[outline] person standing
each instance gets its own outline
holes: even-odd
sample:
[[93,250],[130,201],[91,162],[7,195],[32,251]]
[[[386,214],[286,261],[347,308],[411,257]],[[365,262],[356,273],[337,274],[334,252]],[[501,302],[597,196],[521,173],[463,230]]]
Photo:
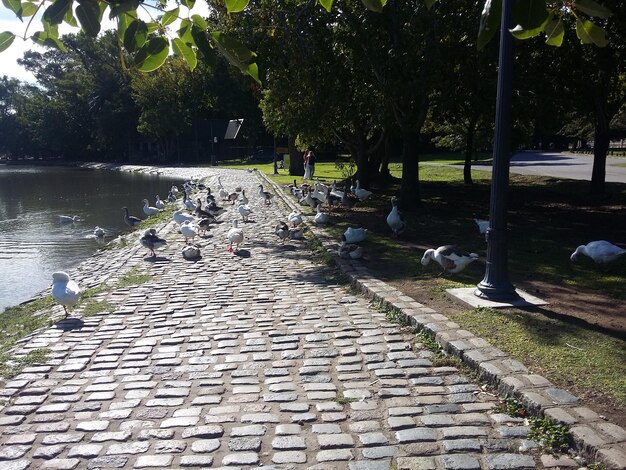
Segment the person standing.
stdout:
[[309,164],[309,158],[310,150],[311,149],[307,148],[303,155],[304,173],[303,177],[302,178],[302,182],[303,182],[307,179],[311,179]]
[[314,151],[314,147],[310,147],[308,151],[308,156],[306,164],[307,165],[309,169],[308,174],[309,172],[309,178],[312,180],[314,177],[316,158]]

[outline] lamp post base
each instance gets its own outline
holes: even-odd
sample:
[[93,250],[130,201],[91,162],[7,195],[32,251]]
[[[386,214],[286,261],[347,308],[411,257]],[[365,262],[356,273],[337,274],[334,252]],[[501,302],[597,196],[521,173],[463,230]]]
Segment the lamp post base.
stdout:
[[474,295],[479,298],[495,302],[512,301],[520,298],[519,294],[516,291],[514,286],[510,283],[505,286],[495,286],[483,282],[478,284],[474,292]]

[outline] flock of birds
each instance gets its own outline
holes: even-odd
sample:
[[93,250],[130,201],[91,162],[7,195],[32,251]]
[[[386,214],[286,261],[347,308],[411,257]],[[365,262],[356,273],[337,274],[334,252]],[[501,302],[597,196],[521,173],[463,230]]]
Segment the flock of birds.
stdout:
[[[184,208],[174,211],[173,216],[186,243],[181,252],[184,259],[191,260],[201,258],[200,246],[194,243],[196,238],[204,235],[209,228],[226,209],[217,205],[215,197],[208,186],[190,180],[184,183],[182,189],[182,203]],[[340,205],[346,209],[352,208],[355,204],[367,201],[374,193],[361,187],[358,180],[349,187],[345,184],[341,190],[334,181],[331,185],[319,183],[298,185],[295,179],[293,185],[287,185],[288,189],[301,205],[309,206],[316,211],[312,221],[317,225],[330,224],[332,208]],[[426,249],[420,263],[425,266],[434,260],[446,272],[454,274],[462,271],[471,263],[479,259],[479,254],[469,253],[453,245],[444,245],[434,249]],[[583,254],[598,264],[607,264],[626,254],[626,250],[605,240],[598,240],[577,247],[569,258],[575,263]],[[52,296],[62,306],[68,316],[67,308],[76,304],[80,294],[80,288],[65,271],[53,272]],[[349,227],[341,237],[337,253],[342,259],[362,259],[363,250],[359,243],[365,240],[369,229]],[[274,232],[281,242],[303,239],[303,225],[305,218],[301,212],[294,210],[287,217],[287,221],[279,221],[275,227]],[[218,176],[218,195],[223,203],[237,204],[237,211],[245,224],[253,213],[244,189],[240,187],[231,192],[227,191]],[[406,227],[406,222],[398,208],[398,198],[392,197],[390,210],[386,222],[394,237],[398,238]],[[159,237],[155,228],[148,228],[139,240],[141,245],[148,249],[150,257],[156,257],[156,250],[165,246],[168,241]],[[171,203],[178,201],[177,196],[180,191],[177,186],[173,185],[165,202],[156,196],[155,206],[150,206],[147,199],[143,199],[143,213],[150,218],[164,209],[166,202]],[[229,252],[239,251],[239,246],[244,242],[244,231],[238,224],[238,220],[234,219],[226,237]],[[274,194],[264,189],[263,185],[258,185],[258,198],[266,205],[271,205]],[[125,224],[133,228],[142,220],[129,214],[128,207],[123,207]],[[480,233],[487,235],[490,226],[488,220],[474,219]],[[204,206],[199,196],[194,202],[189,195],[196,190],[207,190],[206,201]],[[78,216],[60,216],[60,223],[73,223],[83,220]],[[96,225],[93,236],[104,237],[106,232]],[[323,210],[324,204],[328,207],[328,213]]]

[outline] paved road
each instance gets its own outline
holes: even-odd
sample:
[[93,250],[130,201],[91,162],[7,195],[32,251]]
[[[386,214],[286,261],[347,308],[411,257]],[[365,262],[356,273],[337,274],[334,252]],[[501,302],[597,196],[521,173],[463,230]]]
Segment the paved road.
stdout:
[[[552,177],[582,180],[591,180],[593,157],[564,153],[530,152],[519,152],[513,156],[510,166],[510,172],[519,174],[548,176]],[[613,182],[626,183],[626,158],[608,157],[606,168],[606,182]]]
[[[222,180],[228,190],[241,185],[248,193],[255,212],[244,228],[247,239],[237,255],[226,252],[225,235],[236,213],[233,205],[201,243],[203,256],[198,262],[185,262],[180,254],[182,239],[172,223],[161,231],[170,243],[153,263],[144,259],[145,251],[134,244],[120,251],[102,254],[76,272],[83,286],[110,278],[109,289],[97,297],[116,306],[114,313],[69,319],[24,342],[21,352],[38,347],[51,348],[53,358],[45,364],[28,368],[0,389],[5,405],[0,414],[0,468],[7,470],[31,468],[176,468],[187,467],[355,469],[373,470],[390,468],[392,459],[398,469],[533,469],[551,457],[520,450],[534,445],[526,439],[528,429],[521,420],[490,412],[497,398],[484,392],[454,367],[433,365],[430,354],[409,331],[389,322],[367,300],[338,285],[329,270],[317,264],[303,242],[280,245],[272,226],[288,212],[279,202],[265,207],[256,196],[257,177],[245,172],[221,170]],[[152,275],[150,283],[132,287],[114,287],[114,279],[133,266]]]

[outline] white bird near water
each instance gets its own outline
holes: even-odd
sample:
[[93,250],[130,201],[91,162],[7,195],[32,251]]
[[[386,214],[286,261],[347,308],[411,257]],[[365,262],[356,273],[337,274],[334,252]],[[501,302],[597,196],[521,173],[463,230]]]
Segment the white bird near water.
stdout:
[[83,220],[77,215],[71,216],[63,215],[59,215],[59,222],[62,224],[68,224],[76,222],[80,222]]
[[465,269],[467,265],[476,260],[479,259],[479,255],[475,253],[469,253],[458,248],[458,247],[451,245],[444,245],[446,246],[441,246],[436,249],[427,249],[421,260],[421,264],[425,266],[429,264],[431,260],[434,260],[443,268],[444,272],[458,273]]
[[98,226],[97,225],[94,229],[93,234],[96,238],[102,238],[105,236],[105,232],[104,229],[103,229]]
[[367,235],[368,229],[360,228],[355,228],[350,227],[343,233],[342,239],[345,239],[346,243],[357,243],[363,241]]
[[570,257],[571,261],[574,262],[578,261],[581,255],[585,255],[592,259],[596,264],[607,264],[626,254],[626,250],[607,241],[603,240],[593,241],[585,245],[579,245]]
[[143,207],[143,211],[147,216],[151,216],[156,214],[160,212],[158,208],[150,206],[149,207],[149,202],[147,199],[143,199],[143,201],[142,201],[144,205]]
[[155,207],[160,210],[164,209],[165,205],[165,203],[160,199],[159,195],[156,195]]
[[388,225],[396,237],[404,230],[406,225],[404,220],[402,216],[399,212],[397,206],[397,199],[395,196],[391,198],[392,208],[391,212],[388,215],[386,220]]
[[238,222],[235,218],[232,223],[232,228],[230,228],[227,234],[227,238],[229,242],[229,246],[228,251],[233,252],[232,244],[235,244],[236,246],[235,252],[239,250],[239,244],[243,243],[244,236],[243,229],[238,228]]
[[63,306],[67,318],[69,314],[66,306],[74,306],[78,301],[80,293],[80,289],[77,283],[71,280],[69,275],[66,272],[60,271],[52,274],[53,280],[51,292],[56,302]]

